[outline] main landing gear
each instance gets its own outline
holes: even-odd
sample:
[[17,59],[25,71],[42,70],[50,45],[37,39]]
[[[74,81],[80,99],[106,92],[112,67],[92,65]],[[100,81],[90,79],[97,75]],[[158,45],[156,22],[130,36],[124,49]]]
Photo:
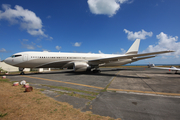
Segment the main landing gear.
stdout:
[[20,74],[20,75],[24,75],[25,73],[22,71]]
[[25,69],[23,68],[19,68],[19,71],[21,71],[20,75],[24,75],[25,74],[23,70]]
[[94,68],[93,73],[100,73],[102,71],[99,69],[95,69]]

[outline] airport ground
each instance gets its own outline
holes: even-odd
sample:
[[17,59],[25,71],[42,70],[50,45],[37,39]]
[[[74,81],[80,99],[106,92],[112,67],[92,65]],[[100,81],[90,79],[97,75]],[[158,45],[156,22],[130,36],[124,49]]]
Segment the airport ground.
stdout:
[[109,116],[115,118],[120,118],[123,120],[161,120],[180,120],[180,113],[179,115],[180,108],[180,73],[176,74],[172,71],[152,69],[146,67],[142,68],[127,68],[101,68],[102,73],[75,73],[71,70],[67,70],[55,71],[43,73],[29,73],[25,75],[16,75],[16,74],[6,76],[12,81],[18,81],[25,80],[30,83],[30,85],[36,88],[41,90],[46,95],[53,98],[58,101],[70,103],[75,108],[81,109],[81,111],[91,111],[95,114],[103,116]]

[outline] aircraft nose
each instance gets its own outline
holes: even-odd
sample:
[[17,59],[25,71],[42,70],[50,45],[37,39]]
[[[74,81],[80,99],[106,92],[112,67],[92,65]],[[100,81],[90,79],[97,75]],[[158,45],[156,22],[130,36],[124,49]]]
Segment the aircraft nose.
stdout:
[[4,61],[6,64],[8,61],[6,57],[6,59],[2,61]]
[[6,62],[4,63],[11,64],[11,62],[10,58],[7,58],[3,61]]

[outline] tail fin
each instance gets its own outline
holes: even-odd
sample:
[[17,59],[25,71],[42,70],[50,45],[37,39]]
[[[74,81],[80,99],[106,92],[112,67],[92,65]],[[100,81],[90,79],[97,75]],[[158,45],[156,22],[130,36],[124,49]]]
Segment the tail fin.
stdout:
[[129,49],[126,53],[126,55],[137,54],[138,52],[140,41],[140,39],[136,39],[136,40]]

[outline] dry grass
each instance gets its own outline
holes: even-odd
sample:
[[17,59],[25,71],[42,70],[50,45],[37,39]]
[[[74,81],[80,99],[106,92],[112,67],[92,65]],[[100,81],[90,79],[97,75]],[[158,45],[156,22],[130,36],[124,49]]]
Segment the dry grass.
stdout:
[[2,80],[0,77],[0,119],[17,120],[22,119],[26,120],[33,119],[47,120],[52,119],[52,120],[61,119],[65,119],[72,120],[70,119],[77,120],[102,120],[100,119],[107,120],[111,120],[112,118],[92,114],[91,112],[82,112],[78,109],[74,109],[73,106],[72,106],[67,103],[60,102],[56,101],[53,99],[48,97],[43,94],[38,90],[33,90],[33,92],[24,92],[25,89],[20,86],[12,86],[12,83],[4,82],[8,80]]

